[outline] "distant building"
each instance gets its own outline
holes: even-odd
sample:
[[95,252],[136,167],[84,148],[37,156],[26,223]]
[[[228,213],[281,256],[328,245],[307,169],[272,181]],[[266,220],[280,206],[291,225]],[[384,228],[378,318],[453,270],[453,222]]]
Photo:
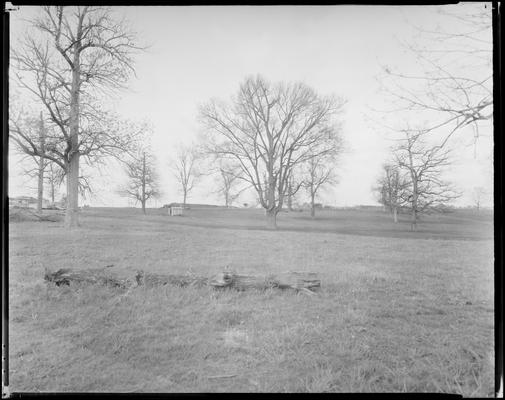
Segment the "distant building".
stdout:
[[[311,209],[312,206],[311,203],[305,202],[306,203],[301,204],[300,208],[305,209]],[[323,204],[321,203],[314,203],[314,208],[317,209],[321,209],[323,208]]]
[[[37,207],[38,202],[37,198],[32,197],[28,196],[16,196],[18,197],[9,198],[9,207],[28,208],[32,208],[36,209]],[[46,199],[42,199],[42,208],[46,208],[50,206],[50,201]]]
[[168,214],[171,216],[179,216],[183,215],[183,207],[179,206],[170,206],[168,209]]

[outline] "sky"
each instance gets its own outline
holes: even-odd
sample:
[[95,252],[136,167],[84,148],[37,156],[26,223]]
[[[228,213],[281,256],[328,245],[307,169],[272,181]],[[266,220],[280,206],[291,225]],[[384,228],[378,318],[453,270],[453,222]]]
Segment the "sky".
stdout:
[[[389,157],[390,135],[376,122],[382,118],[375,110],[384,106],[384,96],[377,81],[381,63],[409,70],[416,67],[415,62],[399,43],[415,36],[413,25],[428,26],[438,20],[450,29],[450,22],[436,13],[437,6],[421,6],[161,6],[139,7],[130,6],[113,8],[118,15],[124,15],[138,34],[139,42],[150,46],[135,58],[136,77],[132,78],[127,89],[104,101],[104,106],[113,109],[126,118],[136,121],[147,120],[153,125],[152,143],[157,159],[163,196],[153,206],[182,200],[168,163],[178,143],[190,143],[196,140],[201,129],[196,118],[199,105],[213,98],[227,100],[235,93],[246,76],[260,74],[270,81],[303,81],[322,95],[334,94],[348,100],[341,118],[345,150],[339,160],[337,172],[340,181],[320,194],[319,202],[334,206],[350,206],[362,204],[377,204],[372,188],[380,172],[381,164]],[[484,186],[492,193],[492,130],[490,124],[483,132],[476,146],[472,145],[471,132],[462,131],[447,177],[464,193],[457,205],[471,204],[473,187]],[[94,206],[128,206],[134,203],[117,195],[115,189],[126,181],[126,176],[116,164],[111,163],[109,168],[93,173],[94,195],[80,202]],[[18,158],[10,152],[9,196],[36,195],[36,182],[29,183],[23,176]],[[188,203],[222,204],[223,200],[215,192],[215,178],[207,177],[199,183],[189,197]],[[27,28],[25,20],[39,13],[38,7],[23,6],[11,15],[11,46]],[[254,193],[244,193],[237,203],[254,202]],[[301,193],[298,201],[307,201]],[[465,7],[460,4],[450,7]]]

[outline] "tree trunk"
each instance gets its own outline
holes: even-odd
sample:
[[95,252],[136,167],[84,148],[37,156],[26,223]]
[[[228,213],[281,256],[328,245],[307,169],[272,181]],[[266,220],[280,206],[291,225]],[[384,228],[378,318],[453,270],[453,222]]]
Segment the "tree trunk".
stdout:
[[79,153],[74,153],[72,157],[68,166],[69,170],[67,174],[67,194],[66,203],[65,226],[68,228],[79,227],[78,214],[78,190],[79,168]]
[[290,182],[288,185],[288,196],[287,203],[288,209],[289,211],[293,211],[292,204],[292,196],[293,198],[292,191],[292,185]]
[[143,161],[142,180],[142,197],[141,201],[142,207],[142,211],[145,216],[146,213],[145,207],[146,201],[146,195],[145,191],[146,185],[146,168],[145,151],[143,154]]
[[188,191],[184,190],[183,197],[183,207],[187,206],[186,205],[187,196],[187,192]]
[[411,219],[411,229],[412,231],[416,231],[417,229],[417,208],[415,207],[412,208]]
[[315,196],[312,192],[311,197],[311,217],[314,218],[315,216]]
[[[44,174],[44,165],[45,161],[43,157],[39,157],[38,177],[38,181],[37,212],[42,213],[43,194]],[[44,129],[45,129],[43,121],[43,116],[41,111],[40,116],[40,127],[39,136],[41,153],[44,154],[45,150],[45,133]]]
[[42,213],[43,199],[43,190],[44,168],[44,158],[40,157],[39,159],[38,178],[38,186],[37,207],[37,212]]
[[399,222],[398,221],[397,211],[397,207],[393,207],[393,218],[395,223]]
[[417,198],[417,183],[415,183],[414,186],[414,193],[412,201],[412,205],[411,222],[411,230],[416,232],[417,228],[417,216],[418,212],[417,207],[418,203]]
[[412,157],[412,153],[409,149],[409,158],[410,172],[412,180],[413,189],[412,198],[412,211],[411,230],[416,232],[417,228],[417,217],[418,195],[418,176],[414,169],[413,159]]
[[277,212],[274,208],[273,210],[266,210],[267,223],[267,227],[274,230],[277,229],[277,225],[276,220]]
[[[78,192],[79,170],[79,115],[80,111],[79,107],[80,73],[80,61],[79,52],[75,51],[73,62],[72,74],[71,95],[69,119],[69,123],[70,149],[68,155],[68,164],[69,170],[67,176],[67,205],[65,219],[65,227],[70,228],[79,226],[78,215]],[[80,42],[74,45],[79,46]]]
[[51,198],[51,202],[53,206],[55,202],[55,190],[54,177],[54,173],[52,169],[51,170],[51,178],[50,182]]

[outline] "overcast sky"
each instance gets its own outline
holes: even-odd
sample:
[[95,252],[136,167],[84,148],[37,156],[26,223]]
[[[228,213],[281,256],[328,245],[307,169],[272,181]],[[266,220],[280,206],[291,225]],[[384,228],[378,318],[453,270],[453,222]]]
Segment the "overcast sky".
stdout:
[[[132,78],[130,88],[105,103],[127,118],[151,121],[154,128],[153,145],[157,156],[164,194],[157,205],[181,200],[176,183],[168,170],[168,161],[177,143],[195,140],[200,129],[196,118],[198,105],[214,97],[227,99],[235,93],[246,76],[260,74],[272,81],[303,81],[322,94],[335,94],[348,100],[342,119],[346,152],[341,157],[338,169],[339,184],[322,194],[320,201],[330,205],[376,204],[372,188],[391,143],[386,132],[371,121],[378,118],[371,109],[380,108],[384,100],[376,79],[380,71],[380,63],[407,69],[413,67],[413,58],[400,46],[399,39],[408,41],[416,33],[411,25],[428,26],[438,21],[448,30],[451,23],[436,13],[436,7],[349,6],[207,7],[118,7],[117,12],[125,15],[139,35],[140,41],[151,47],[136,58],[136,78]],[[485,185],[492,191],[492,132],[490,124],[483,132],[476,149],[471,144],[471,132],[463,133],[448,176],[465,194],[458,204],[470,204],[472,187]],[[113,190],[125,180],[125,175],[115,166],[94,177],[95,196],[83,202],[92,205],[127,206],[128,201],[115,195]],[[30,187],[20,173],[17,157],[11,156],[9,196],[26,195],[36,196],[35,181]],[[223,203],[215,193],[215,184],[211,177],[201,183],[190,196],[189,203]],[[13,46],[26,25],[22,19],[31,17],[39,11],[36,7],[23,7],[11,16],[11,42]],[[238,202],[250,202],[254,196],[245,195]]]

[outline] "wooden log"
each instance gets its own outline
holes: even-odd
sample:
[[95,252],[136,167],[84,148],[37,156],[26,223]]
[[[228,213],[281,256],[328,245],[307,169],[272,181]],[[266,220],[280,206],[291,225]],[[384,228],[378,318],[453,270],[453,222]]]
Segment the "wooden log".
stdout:
[[321,286],[320,280],[315,273],[306,273],[294,272],[277,275],[271,275],[264,277],[241,275],[229,272],[222,272],[209,280],[209,285],[218,288],[223,288],[227,287],[239,290],[258,289],[264,290],[269,288],[288,289],[303,290],[301,289],[311,290],[315,290]]
[[46,271],[44,279],[57,285],[69,285],[73,282],[93,284],[124,288],[134,286],[154,287],[168,285],[183,287],[193,286],[202,287],[207,285],[217,289],[231,288],[241,291],[253,289],[261,290],[272,289],[291,289],[306,293],[315,291],[321,286],[321,282],[316,273],[309,273],[291,272],[277,275],[259,276],[243,275],[226,271],[209,278],[187,274],[183,275],[170,274],[168,275],[147,273],[143,271],[138,271],[133,279],[119,279],[108,273],[109,269],[97,269],[81,270],[61,269],[55,272]]
[[137,271],[137,273],[135,276],[135,280],[138,286],[142,285],[151,287],[154,286],[162,286],[168,284],[181,287],[194,286],[200,287],[207,285],[209,279],[192,275],[170,275],[154,274],[146,273],[143,271]]
[[129,286],[129,281],[126,279],[119,279],[107,273],[100,269],[78,270],[64,269],[60,269],[54,272],[46,270],[44,278],[46,281],[55,283],[58,286],[65,285],[69,285],[72,283],[76,283],[97,284],[107,286],[124,288]]

